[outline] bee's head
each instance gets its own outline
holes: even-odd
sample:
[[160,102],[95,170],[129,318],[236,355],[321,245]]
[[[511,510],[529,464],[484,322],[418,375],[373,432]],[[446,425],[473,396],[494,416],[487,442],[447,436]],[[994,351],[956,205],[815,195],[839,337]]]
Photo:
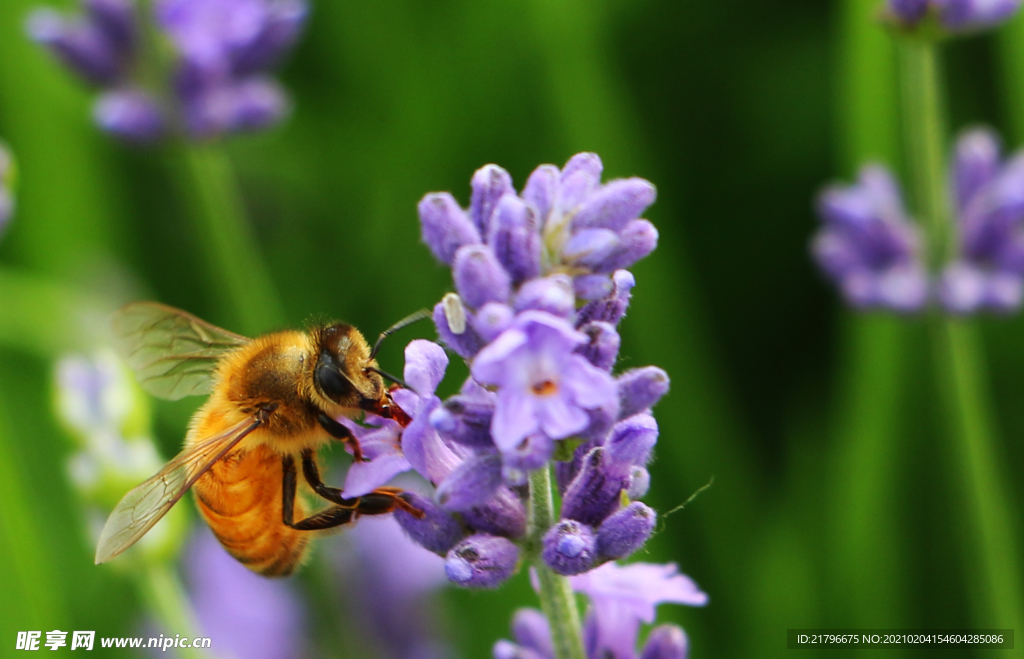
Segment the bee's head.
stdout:
[[313,373],[313,386],[317,394],[331,403],[344,408],[368,410],[376,410],[386,397],[386,388],[382,379],[374,370],[376,363],[371,357],[371,350],[361,333],[349,324],[337,323],[313,331],[314,343],[317,353]]

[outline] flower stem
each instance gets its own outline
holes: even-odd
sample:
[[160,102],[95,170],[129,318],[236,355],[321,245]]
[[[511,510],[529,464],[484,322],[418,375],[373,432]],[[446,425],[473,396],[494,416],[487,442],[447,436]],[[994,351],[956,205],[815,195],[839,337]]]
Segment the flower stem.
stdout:
[[244,332],[260,333],[280,324],[283,316],[280,302],[250,226],[229,158],[220,147],[209,144],[196,144],[184,147],[183,157],[185,172],[184,178],[194,205],[193,211],[208,275],[219,307],[225,310],[225,316]]
[[580,620],[575,598],[567,578],[553,573],[540,559],[540,549],[542,536],[554,524],[554,510],[551,486],[550,466],[531,472],[530,483],[528,543],[530,558],[538,574],[542,609],[550,624],[556,659],[585,659],[582,641]]
[[[1012,512],[1002,475],[997,467],[997,452],[993,436],[992,415],[986,389],[987,377],[979,338],[972,321],[937,315],[932,324],[934,358],[942,408],[949,414],[947,420],[954,442],[955,465],[962,468],[961,475],[972,526],[967,536],[973,540],[972,552],[979,569],[972,577],[974,584],[974,614],[978,624],[1004,628],[1019,627],[1024,621]],[[904,121],[908,144],[908,165],[911,171],[919,210],[926,220],[933,258],[938,262],[955,252],[954,233],[949,218],[945,188],[944,137],[936,46],[926,42],[907,42],[903,49]]]

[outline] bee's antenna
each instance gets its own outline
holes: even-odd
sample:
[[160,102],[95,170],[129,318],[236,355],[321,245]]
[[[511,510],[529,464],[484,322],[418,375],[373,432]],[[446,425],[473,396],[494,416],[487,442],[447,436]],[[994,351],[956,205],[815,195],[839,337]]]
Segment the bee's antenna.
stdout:
[[375,367],[366,367],[366,371],[373,372],[377,374],[383,378],[391,381],[397,384],[403,388],[408,388],[404,381],[381,370]]
[[[384,339],[390,335],[418,321],[431,317],[431,311],[427,309],[422,309],[414,313],[399,321],[380,334],[370,354],[369,360],[373,360],[378,352]],[[401,384],[401,381],[375,369],[370,368],[382,376]]]

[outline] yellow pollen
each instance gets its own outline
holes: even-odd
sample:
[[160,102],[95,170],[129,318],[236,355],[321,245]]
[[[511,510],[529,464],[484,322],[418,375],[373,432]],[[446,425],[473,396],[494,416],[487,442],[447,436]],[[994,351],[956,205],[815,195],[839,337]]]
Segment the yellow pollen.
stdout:
[[558,389],[556,383],[550,380],[545,380],[545,381],[535,384],[532,387],[533,392],[539,396],[543,396],[552,395],[556,393]]

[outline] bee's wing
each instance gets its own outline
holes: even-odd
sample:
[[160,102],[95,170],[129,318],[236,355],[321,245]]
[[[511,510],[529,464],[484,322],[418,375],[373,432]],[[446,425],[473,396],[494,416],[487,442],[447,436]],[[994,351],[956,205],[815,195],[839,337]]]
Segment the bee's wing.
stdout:
[[261,418],[254,416],[239,423],[214,436],[204,439],[185,449],[169,462],[161,471],[126,494],[112,512],[101,533],[95,559],[96,565],[105,562],[118,555],[136,542],[158,522],[196,481],[204,473],[242,439],[262,424]]
[[212,325],[186,312],[154,302],[139,302],[126,305],[115,314],[113,324],[119,351],[136,374],[141,385],[148,392],[161,398],[176,400],[189,395],[210,393],[213,373],[220,358],[228,352],[249,342],[249,339]]

